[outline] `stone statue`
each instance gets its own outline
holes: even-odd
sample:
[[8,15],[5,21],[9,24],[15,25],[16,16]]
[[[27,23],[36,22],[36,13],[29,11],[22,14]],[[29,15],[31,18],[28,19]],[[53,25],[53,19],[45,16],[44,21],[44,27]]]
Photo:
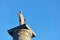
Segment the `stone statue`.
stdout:
[[23,17],[22,12],[21,10],[19,14],[18,13],[20,23],[21,25],[25,24],[26,19]]

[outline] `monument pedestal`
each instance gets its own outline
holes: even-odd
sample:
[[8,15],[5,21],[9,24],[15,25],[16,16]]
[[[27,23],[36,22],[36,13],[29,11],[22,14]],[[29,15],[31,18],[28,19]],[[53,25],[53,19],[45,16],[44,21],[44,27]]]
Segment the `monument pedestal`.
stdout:
[[32,37],[35,37],[37,35],[32,31],[34,30],[30,30],[32,29],[26,24],[19,26],[12,29],[8,30],[9,34],[13,37],[13,40],[32,40]]

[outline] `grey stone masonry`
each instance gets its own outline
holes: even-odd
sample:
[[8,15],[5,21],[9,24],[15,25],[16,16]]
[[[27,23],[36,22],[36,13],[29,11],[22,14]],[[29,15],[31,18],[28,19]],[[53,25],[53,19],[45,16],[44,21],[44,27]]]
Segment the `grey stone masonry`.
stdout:
[[19,40],[31,40],[32,34],[33,33],[29,30],[25,29],[21,29],[19,33],[18,32],[19,38]]
[[26,24],[22,25],[11,29],[7,31],[9,32],[8,33],[13,37],[13,40],[32,40],[32,37],[35,37],[37,35],[32,31],[34,30],[30,30],[32,29]]
[[15,29],[15,32],[13,36],[13,40],[31,40],[32,34],[32,32],[30,30],[26,29],[20,29],[20,31],[19,29],[17,33]]

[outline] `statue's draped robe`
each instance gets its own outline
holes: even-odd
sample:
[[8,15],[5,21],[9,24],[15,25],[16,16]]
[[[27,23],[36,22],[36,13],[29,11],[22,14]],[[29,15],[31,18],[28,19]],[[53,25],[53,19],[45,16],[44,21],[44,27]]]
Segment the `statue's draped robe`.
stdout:
[[25,22],[24,18],[21,12],[19,15],[20,20],[19,18],[20,22],[20,23],[22,26]]

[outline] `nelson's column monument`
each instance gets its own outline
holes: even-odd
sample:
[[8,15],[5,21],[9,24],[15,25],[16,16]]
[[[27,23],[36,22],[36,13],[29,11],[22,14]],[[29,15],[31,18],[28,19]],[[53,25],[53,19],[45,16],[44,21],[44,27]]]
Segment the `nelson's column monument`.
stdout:
[[36,36],[35,32],[26,24],[26,20],[23,16],[21,10],[19,14],[18,13],[19,19],[19,21],[20,25],[16,27],[9,30],[8,29],[8,33],[13,37],[13,40],[32,40],[32,38]]

